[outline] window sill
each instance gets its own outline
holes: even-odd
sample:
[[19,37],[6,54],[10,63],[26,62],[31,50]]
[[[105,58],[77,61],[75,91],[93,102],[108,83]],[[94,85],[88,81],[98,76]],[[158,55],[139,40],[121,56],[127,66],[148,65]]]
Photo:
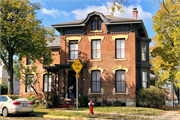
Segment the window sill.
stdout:
[[102,32],[102,30],[95,30],[93,31],[89,31],[92,32]]
[[101,88],[101,92],[97,93],[93,92],[91,92],[91,88],[89,88],[88,91],[88,95],[96,95],[97,94],[104,95],[104,90],[105,89]]
[[92,59],[89,61],[102,61],[102,59]]
[[128,59],[123,58],[125,59],[114,59],[114,61],[126,61]]
[[126,88],[126,92],[122,93],[117,93],[115,92],[115,88],[113,88],[112,94],[115,95],[129,95],[129,91],[127,87]]
[[27,64],[29,65],[25,65],[28,66],[33,66],[33,64]]
[[68,60],[68,62],[74,62],[76,60]]

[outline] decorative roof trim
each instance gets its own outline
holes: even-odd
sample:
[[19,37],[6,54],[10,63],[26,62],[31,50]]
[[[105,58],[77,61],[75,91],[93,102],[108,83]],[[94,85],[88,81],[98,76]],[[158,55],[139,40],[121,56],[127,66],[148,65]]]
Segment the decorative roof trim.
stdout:
[[104,36],[90,36],[92,37],[88,37],[90,43],[92,39],[101,39],[102,42],[104,40]]
[[100,67],[96,66],[89,68],[89,70],[88,70],[91,75],[91,71],[96,70],[100,70],[102,74],[104,70],[104,69]]
[[121,69],[126,71],[126,74],[129,70],[130,69],[121,65],[120,65],[117,67],[113,68],[112,72],[113,71],[114,74],[116,70],[121,70]]
[[79,43],[81,41],[81,37],[69,37],[65,39],[67,40],[65,41],[69,42],[71,40],[78,40]]
[[112,36],[112,38],[115,42],[115,39],[121,38],[125,38],[125,40],[127,40],[129,36],[127,35],[115,35],[117,36]]

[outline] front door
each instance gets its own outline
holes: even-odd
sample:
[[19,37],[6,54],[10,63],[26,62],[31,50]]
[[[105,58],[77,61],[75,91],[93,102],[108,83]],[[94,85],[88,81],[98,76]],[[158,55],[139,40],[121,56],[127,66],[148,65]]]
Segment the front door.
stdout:
[[[76,88],[76,79],[75,76],[76,74],[74,70],[70,70],[69,72],[68,70],[68,88],[73,85],[75,86],[75,88]],[[74,95],[74,98],[76,98],[76,89],[74,89],[72,90],[74,91],[72,91]],[[70,98],[69,89],[68,90],[68,98]]]

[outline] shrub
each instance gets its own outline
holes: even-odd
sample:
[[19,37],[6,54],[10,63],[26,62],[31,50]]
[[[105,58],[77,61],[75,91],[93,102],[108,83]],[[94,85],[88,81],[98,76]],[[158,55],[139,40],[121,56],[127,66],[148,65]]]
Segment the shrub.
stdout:
[[102,106],[111,106],[112,104],[112,102],[111,101],[107,101],[107,97],[105,97],[105,100],[103,97],[102,102]]
[[1,95],[7,94],[8,88],[8,86],[4,84],[2,84],[0,85],[1,89]]
[[112,105],[115,106],[122,106],[121,100],[120,102],[116,96],[116,100],[114,101],[113,101]]
[[51,95],[49,99],[49,103],[50,107],[56,107],[58,102],[58,95],[56,94],[52,94],[54,95]]
[[79,100],[80,107],[87,107],[88,105],[88,97],[85,95],[78,97],[78,102]]
[[39,99],[33,95],[32,96],[28,96],[25,98],[33,102],[34,103]]
[[96,96],[93,101],[92,99],[92,101],[94,104],[94,106],[99,106],[98,98]]
[[142,106],[154,108],[159,108],[163,106],[161,105],[165,105],[165,93],[164,89],[160,89],[154,86],[151,87],[146,89],[140,89],[137,93],[137,103]]

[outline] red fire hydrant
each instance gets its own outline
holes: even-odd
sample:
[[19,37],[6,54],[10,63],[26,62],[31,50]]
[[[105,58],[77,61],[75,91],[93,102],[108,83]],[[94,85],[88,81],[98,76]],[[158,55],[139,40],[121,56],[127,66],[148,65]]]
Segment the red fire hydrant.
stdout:
[[91,99],[89,103],[88,102],[89,108],[89,113],[90,115],[94,114],[93,109],[94,104]]

